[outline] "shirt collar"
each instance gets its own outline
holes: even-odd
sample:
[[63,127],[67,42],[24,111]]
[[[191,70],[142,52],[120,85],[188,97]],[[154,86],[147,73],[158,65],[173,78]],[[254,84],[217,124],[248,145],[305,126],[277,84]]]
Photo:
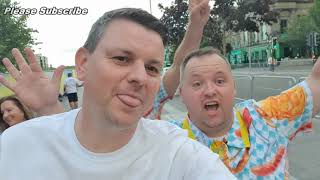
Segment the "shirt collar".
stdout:
[[[240,125],[235,113],[235,108],[233,112],[234,120],[232,126],[227,134],[226,135],[228,148],[229,147],[244,148],[245,146],[242,139],[240,131]],[[209,148],[214,140],[214,139],[209,137],[204,133],[197,127],[193,124],[188,115],[188,119],[190,127],[194,135],[199,142],[207,146]]]

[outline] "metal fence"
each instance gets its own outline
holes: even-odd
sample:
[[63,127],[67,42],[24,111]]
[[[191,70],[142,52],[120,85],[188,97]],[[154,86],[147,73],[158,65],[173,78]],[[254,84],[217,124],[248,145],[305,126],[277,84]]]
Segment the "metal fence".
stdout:
[[[238,103],[245,100],[250,99],[254,99],[257,101],[267,98],[269,96],[275,95],[279,95],[281,92],[286,90],[290,88],[296,84],[301,82],[305,80],[307,77],[298,77],[298,78],[290,76],[279,76],[259,75],[234,75],[234,80],[235,78],[236,84],[237,94],[234,103]],[[320,112],[316,117],[316,118],[320,118]]]
[[237,102],[248,99],[262,100],[269,96],[281,94],[280,93],[285,90],[288,89],[299,82],[303,81],[306,77],[302,77],[297,80],[297,78],[290,76],[283,76],[261,75],[233,75],[234,79],[235,79],[237,92],[236,100]]

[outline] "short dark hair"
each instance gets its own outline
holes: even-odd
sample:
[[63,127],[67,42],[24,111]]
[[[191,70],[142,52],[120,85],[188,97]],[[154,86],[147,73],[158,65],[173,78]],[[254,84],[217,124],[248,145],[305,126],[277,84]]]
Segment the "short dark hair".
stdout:
[[222,58],[227,64],[231,71],[231,66],[228,60],[221,54],[220,50],[217,49],[212,47],[203,47],[205,48],[198,49],[193,51],[186,56],[183,62],[180,67],[180,83],[182,80],[184,75],[184,71],[186,66],[191,59],[195,57],[201,57],[207,55],[211,55],[215,54]]
[[[23,104],[21,102],[15,95],[9,95],[11,96],[7,96],[0,99],[0,105],[6,101],[11,101],[22,111],[24,115],[24,119],[27,120],[32,119],[34,116],[31,110],[30,110]],[[5,129],[9,128],[9,126],[3,119],[3,114],[0,110],[0,132],[5,130]]]
[[72,77],[72,73],[69,72],[67,75],[68,77]]
[[132,21],[141,25],[148,29],[152,30],[158,33],[161,37],[164,45],[166,45],[167,41],[167,30],[165,26],[155,17],[146,11],[142,10],[143,9],[129,8],[123,8],[114,10],[105,13],[93,24],[87,39],[83,47],[87,49],[89,53],[93,53],[96,47],[103,35],[106,30],[107,27],[110,22],[116,19],[124,19]]

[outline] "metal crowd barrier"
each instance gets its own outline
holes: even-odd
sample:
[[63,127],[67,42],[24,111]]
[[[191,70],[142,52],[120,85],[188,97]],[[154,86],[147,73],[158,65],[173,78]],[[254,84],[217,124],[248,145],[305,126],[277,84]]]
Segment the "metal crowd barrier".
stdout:
[[236,101],[239,101],[249,99],[261,100],[269,96],[281,94],[280,93],[285,90],[288,89],[297,83],[300,82],[304,79],[300,78],[297,82],[297,78],[290,76],[281,76],[261,75],[236,75],[238,74],[234,75],[233,76],[235,80],[237,93],[236,97]]

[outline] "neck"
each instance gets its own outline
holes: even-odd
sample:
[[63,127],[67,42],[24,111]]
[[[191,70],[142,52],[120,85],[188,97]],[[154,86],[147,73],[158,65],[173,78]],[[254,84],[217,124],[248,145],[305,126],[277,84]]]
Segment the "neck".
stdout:
[[103,117],[92,116],[87,112],[83,109],[81,109],[76,119],[75,127],[75,131],[77,138],[82,146],[83,146],[88,150],[95,153],[106,153],[113,152],[121,148],[127,144],[133,136],[138,125],[125,129],[121,128],[110,125],[107,120],[103,121]]

